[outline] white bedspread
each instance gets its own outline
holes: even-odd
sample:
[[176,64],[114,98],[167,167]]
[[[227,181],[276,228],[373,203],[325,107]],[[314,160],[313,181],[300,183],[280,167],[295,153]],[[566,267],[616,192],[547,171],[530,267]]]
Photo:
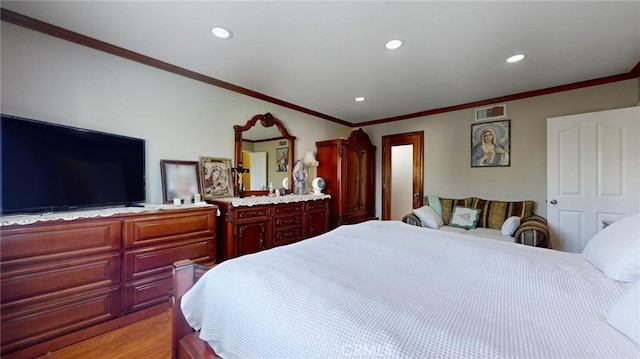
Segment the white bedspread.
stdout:
[[624,285],[608,279],[579,255],[410,226],[399,222],[373,222],[341,227],[330,233],[294,244],[226,261],[208,272],[183,298],[182,309],[188,321],[212,347],[223,358],[529,358],[639,358],[640,350],[633,342],[608,325],[605,318],[610,305],[626,290]]

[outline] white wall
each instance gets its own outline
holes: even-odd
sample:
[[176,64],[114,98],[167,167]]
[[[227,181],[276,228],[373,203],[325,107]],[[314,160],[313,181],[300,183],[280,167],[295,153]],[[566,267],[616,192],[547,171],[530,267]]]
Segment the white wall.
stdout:
[[417,131],[425,131],[424,157],[425,161],[424,186],[424,193],[455,198],[475,196],[487,199],[508,200],[520,200],[531,199],[536,202],[536,213],[546,217],[546,119],[551,117],[634,106],[638,100],[638,79],[634,79],[620,82],[507,102],[507,119],[511,119],[511,167],[503,168],[470,168],[470,129],[474,116],[474,109],[463,110],[379,125],[369,126],[364,128],[377,148],[376,155],[376,206],[378,217],[381,213],[381,179],[382,173],[381,158],[382,150],[381,137],[386,135]]
[[254,115],[270,112],[284,123],[290,133],[297,137],[295,145],[296,157],[302,157],[307,149],[316,147],[314,142],[348,135],[349,128],[276,105],[205,84],[10,24],[1,22],[1,97],[0,109],[3,113],[146,139],[147,163],[147,201],[153,204],[162,202],[159,160],[164,159],[197,160],[200,155],[205,156],[233,158],[234,140],[233,124],[243,124]]

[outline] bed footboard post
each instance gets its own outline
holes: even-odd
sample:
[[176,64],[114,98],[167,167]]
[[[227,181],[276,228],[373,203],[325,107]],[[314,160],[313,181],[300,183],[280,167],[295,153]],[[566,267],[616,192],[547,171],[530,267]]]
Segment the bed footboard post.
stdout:
[[172,356],[174,359],[178,358],[178,343],[181,338],[190,333],[192,329],[186,321],[181,311],[180,305],[182,296],[194,285],[194,263],[190,260],[182,260],[174,263],[173,266],[173,289],[172,312],[173,322],[172,345]]

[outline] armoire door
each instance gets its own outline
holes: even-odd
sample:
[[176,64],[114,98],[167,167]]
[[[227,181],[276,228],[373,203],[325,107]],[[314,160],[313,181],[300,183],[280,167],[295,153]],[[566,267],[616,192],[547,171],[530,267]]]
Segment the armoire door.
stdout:
[[359,192],[360,184],[361,169],[360,160],[360,149],[346,146],[344,148],[345,174],[345,178],[343,180],[346,184],[346,188],[344,188],[344,199],[343,209],[345,213],[358,210],[360,206],[360,190]]
[[370,151],[361,149],[359,161],[360,170],[359,172],[360,176],[359,181],[359,209],[366,209],[374,207],[373,198],[374,184],[375,186],[374,177],[374,159]]
[[581,252],[592,237],[603,228],[603,220],[615,220],[640,211],[640,120],[640,107],[630,108],[551,118],[547,121],[547,216],[551,232],[552,248],[572,252]]

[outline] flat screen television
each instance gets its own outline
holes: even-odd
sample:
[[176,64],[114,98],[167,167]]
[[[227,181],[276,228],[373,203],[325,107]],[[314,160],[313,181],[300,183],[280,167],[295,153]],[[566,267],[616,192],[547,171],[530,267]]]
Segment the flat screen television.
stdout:
[[33,213],[70,210],[81,208],[93,208],[134,205],[145,202],[145,140],[37,121],[3,114],[0,121],[1,191],[1,201],[0,214]]

